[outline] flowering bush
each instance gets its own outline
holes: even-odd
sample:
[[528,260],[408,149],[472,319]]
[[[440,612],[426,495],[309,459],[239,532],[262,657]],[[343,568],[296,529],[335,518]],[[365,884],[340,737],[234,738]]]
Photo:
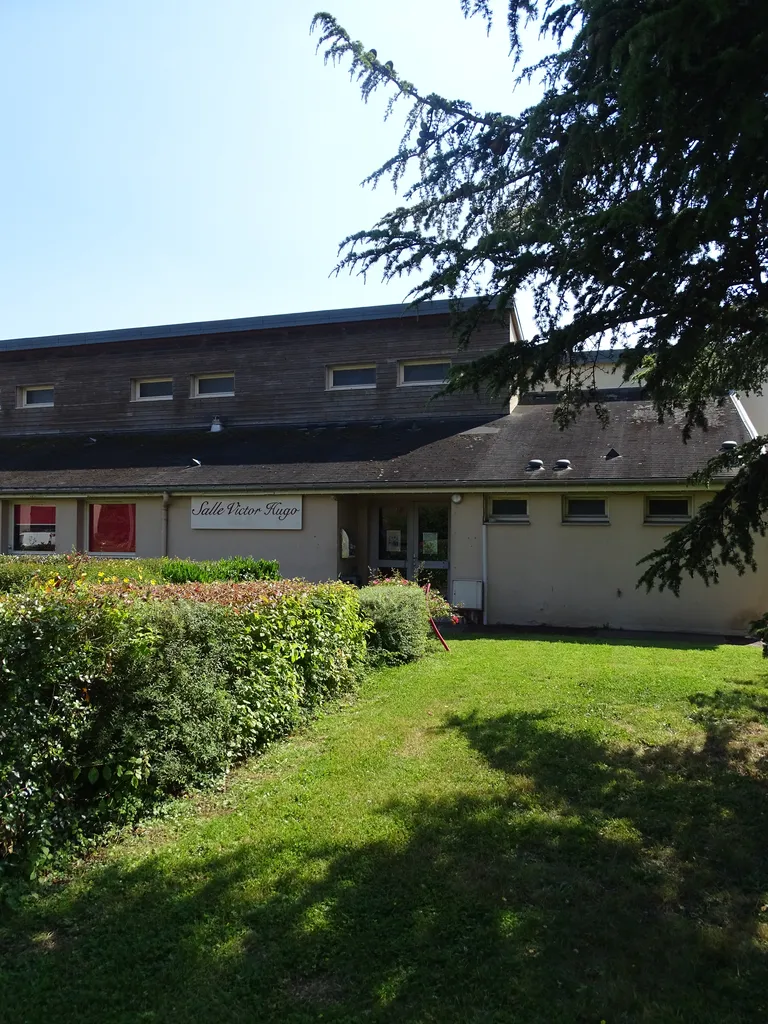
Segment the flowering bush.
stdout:
[[278,561],[243,557],[235,557],[212,561],[197,561],[164,558],[148,559],[134,558],[114,559],[77,554],[41,556],[0,556],[0,592],[18,592],[30,586],[58,587],[77,581],[84,583],[183,583],[196,582],[280,580]]

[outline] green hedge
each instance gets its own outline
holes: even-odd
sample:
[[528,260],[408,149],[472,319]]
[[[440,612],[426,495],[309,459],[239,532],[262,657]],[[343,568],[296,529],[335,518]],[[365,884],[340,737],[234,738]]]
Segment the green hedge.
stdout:
[[424,592],[419,586],[400,579],[379,580],[360,590],[359,599],[362,613],[373,622],[374,627],[368,638],[369,661],[374,665],[406,663],[424,656],[430,635],[429,614]]
[[53,555],[44,557],[0,555],[0,593],[18,592],[36,583],[59,577],[65,580],[81,576],[90,582],[100,582],[105,578],[163,582],[176,583],[199,582],[274,580],[280,579],[279,563],[274,560],[234,557],[213,561],[196,561],[170,558],[144,559],[139,558],[113,559],[80,555]]
[[183,599],[143,591],[110,593],[108,588],[83,587],[8,595],[0,599],[0,865],[22,867],[32,875],[64,844],[84,845],[110,825],[127,823],[160,799],[217,779],[234,762],[294,728],[314,708],[353,685],[364,663],[366,623],[361,619],[356,589],[342,584],[286,584],[220,584],[180,590]]

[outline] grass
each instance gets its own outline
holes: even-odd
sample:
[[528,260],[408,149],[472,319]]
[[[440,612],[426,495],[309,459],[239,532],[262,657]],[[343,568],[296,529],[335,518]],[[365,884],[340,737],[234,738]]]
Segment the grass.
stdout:
[[359,697],[236,773],[226,791],[189,800],[169,819],[146,828],[7,913],[0,929],[0,1019],[5,1024],[139,1022],[515,1022],[537,1024],[668,1022],[739,1024],[768,1020],[768,680],[754,648],[660,647],[572,639],[457,639],[450,654],[372,676]]

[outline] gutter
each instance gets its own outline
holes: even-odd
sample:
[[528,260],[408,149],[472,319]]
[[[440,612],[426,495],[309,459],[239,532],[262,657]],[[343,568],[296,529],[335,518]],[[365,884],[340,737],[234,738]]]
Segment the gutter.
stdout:
[[172,497],[169,491],[164,491],[162,498],[161,542],[161,557],[167,557],[168,539],[168,531],[169,509]]
[[488,563],[487,540],[487,524],[484,520],[482,527],[482,618],[483,626],[488,625],[488,600],[487,596],[488,578]]
[[[318,484],[282,484],[278,482],[266,486],[239,482],[215,483],[191,486],[173,486],[173,493],[194,496],[206,496],[213,493],[262,494],[288,493],[303,494],[313,493],[332,495],[386,492],[390,494],[461,493],[485,493],[489,491],[513,491],[534,495],[537,491],[594,490],[631,493],[649,489],[678,490],[682,487],[697,490],[706,489],[699,485],[692,488],[689,477],[677,478],[645,478],[619,483],[597,480],[543,481],[535,485],[513,480],[492,480],[468,484],[460,481],[434,483],[427,481],[407,486],[399,486],[376,482],[349,483],[342,485]],[[41,495],[86,498],[109,494],[115,496],[145,495],[150,496],[168,493],[166,484],[123,486],[92,485],[87,488],[76,488],[35,486],[0,488],[0,498],[10,496]],[[732,477],[716,478],[724,483]]]

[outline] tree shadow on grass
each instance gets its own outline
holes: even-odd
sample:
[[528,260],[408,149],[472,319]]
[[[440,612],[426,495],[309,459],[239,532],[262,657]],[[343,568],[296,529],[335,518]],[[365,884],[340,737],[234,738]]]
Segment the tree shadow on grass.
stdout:
[[225,856],[204,849],[175,867],[155,858],[125,873],[111,867],[96,875],[88,892],[29,916],[24,940],[7,939],[0,979],[8,1021],[251,1021],[498,1022],[546,1024],[665,1022],[740,1024],[768,1019],[768,915],[764,908],[768,878],[768,793],[764,776],[738,745],[720,735],[696,749],[677,745],[615,750],[588,732],[564,729],[544,714],[469,715],[446,721],[438,730],[460,736],[499,782],[446,800],[404,800],[379,807],[385,838],[352,848],[303,840],[305,848],[262,844],[256,835]]

